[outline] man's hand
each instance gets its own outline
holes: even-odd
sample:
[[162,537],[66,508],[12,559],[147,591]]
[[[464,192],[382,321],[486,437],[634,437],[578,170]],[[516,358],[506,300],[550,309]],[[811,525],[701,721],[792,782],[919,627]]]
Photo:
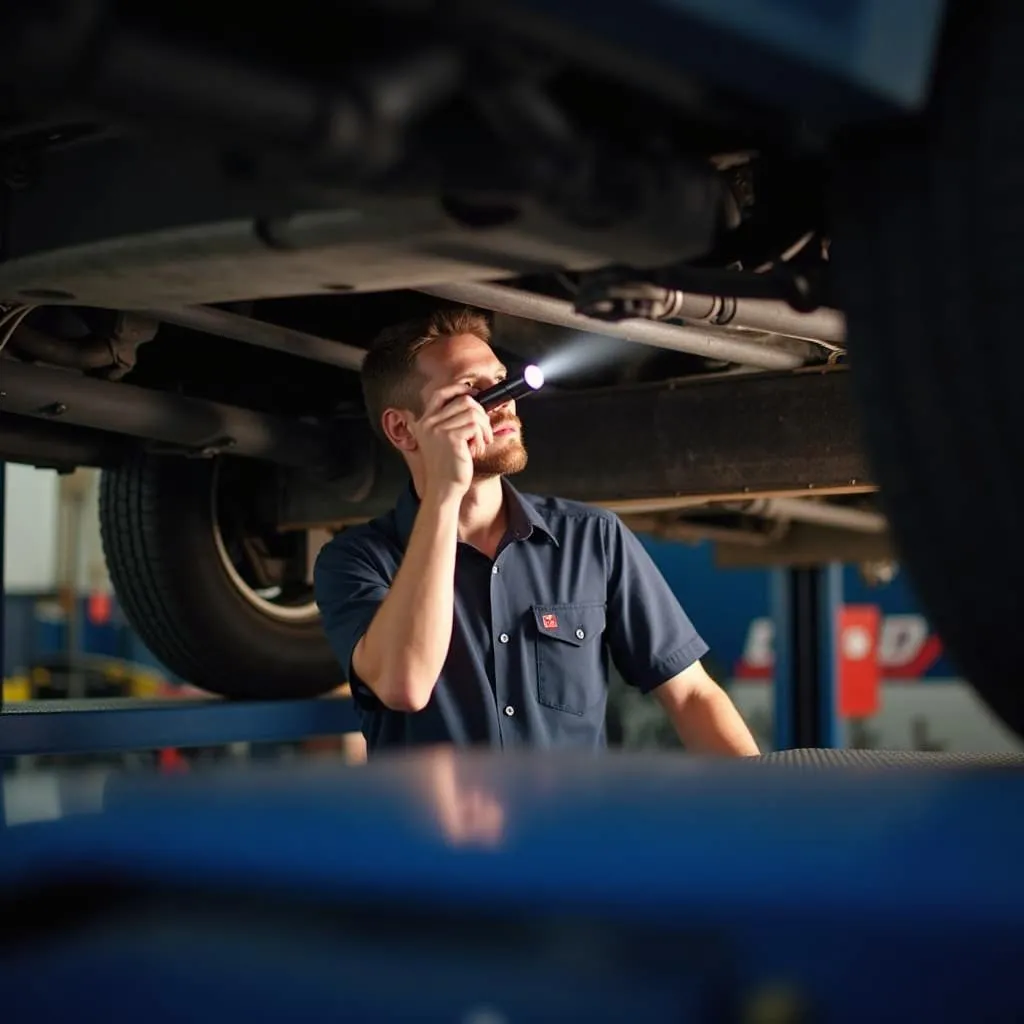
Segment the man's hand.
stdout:
[[690,752],[738,756],[757,756],[760,752],[756,741],[729,697],[709,675],[699,661],[652,691],[653,695],[664,708],[684,745]]
[[463,497],[472,482],[474,474],[474,456],[481,454],[494,440],[488,413],[467,393],[467,386],[460,384],[438,389],[430,398],[421,417],[410,424],[410,429],[423,455],[426,480],[424,499],[442,501]]

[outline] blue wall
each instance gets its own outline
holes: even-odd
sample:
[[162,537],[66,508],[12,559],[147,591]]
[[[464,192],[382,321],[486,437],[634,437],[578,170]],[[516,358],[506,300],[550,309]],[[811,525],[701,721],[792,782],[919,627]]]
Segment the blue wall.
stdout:
[[[646,537],[640,538],[711,648],[710,662],[722,676],[732,673],[743,651],[749,625],[753,619],[770,615],[770,570],[719,569],[714,565],[713,545],[706,542],[694,545],[659,541]],[[905,572],[899,571],[891,584],[868,586],[856,565],[846,565],[843,574],[844,602],[877,605],[883,616],[897,614],[922,614],[922,607]],[[944,654],[925,674],[930,677],[947,678],[958,674],[954,666]]]
[[714,563],[714,547],[709,543],[689,544],[661,541],[641,536],[641,541],[656,563],[711,650],[706,662],[712,674],[724,679],[731,673],[742,652],[751,620],[769,614],[770,574],[764,570],[718,569]]
[[[64,649],[66,641],[66,627],[64,622],[54,616],[40,614],[41,604],[53,605],[50,595],[18,595],[6,597],[4,619],[3,676],[8,678],[40,659]],[[115,601],[109,623],[102,625],[90,623],[87,612],[87,601],[83,597],[80,608],[81,648],[85,654],[109,656],[167,673],[129,627]]]

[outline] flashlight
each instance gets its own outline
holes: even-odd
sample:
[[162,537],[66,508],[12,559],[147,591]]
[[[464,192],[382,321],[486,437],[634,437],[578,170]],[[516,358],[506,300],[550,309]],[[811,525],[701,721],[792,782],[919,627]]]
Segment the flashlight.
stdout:
[[476,401],[486,410],[490,410],[506,402],[524,397],[540,389],[544,384],[544,374],[540,367],[533,365],[529,365],[524,370],[522,374],[516,377],[505,380],[479,393],[475,396]]

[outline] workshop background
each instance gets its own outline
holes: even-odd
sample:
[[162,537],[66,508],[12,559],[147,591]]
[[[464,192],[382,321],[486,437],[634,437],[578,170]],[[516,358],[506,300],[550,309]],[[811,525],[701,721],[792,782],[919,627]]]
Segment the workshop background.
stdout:
[[[191,696],[190,690],[159,664],[125,622],[113,596],[100,543],[97,509],[98,471],[80,470],[68,476],[18,465],[6,466],[4,703],[36,697]],[[988,752],[1024,750],[1024,745],[995,719],[955,672],[900,572],[889,583],[855,565],[843,566],[843,611],[873,626],[867,675],[857,666],[856,693],[840,696],[841,740],[849,747]],[[773,625],[771,614],[772,569],[716,569],[713,544],[665,542],[640,537],[712,648],[706,663],[714,676],[727,688],[766,751],[772,749]],[[674,746],[677,742],[659,706],[614,680],[609,723],[609,743],[634,748]],[[869,649],[843,651],[856,661]],[[345,748],[320,742],[327,753]]]

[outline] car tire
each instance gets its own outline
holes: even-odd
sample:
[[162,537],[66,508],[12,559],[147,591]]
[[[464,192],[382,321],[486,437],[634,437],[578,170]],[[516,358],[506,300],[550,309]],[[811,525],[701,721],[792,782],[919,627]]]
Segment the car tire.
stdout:
[[851,366],[863,413],[866,440],[900,554],[922,602],[955,661],[989,706],[1019,735],[1024,735],[1024,690],[1015,638],[1024,618],[1024,559],[1017,480],[1024,462],[1024,336],[1021,325],[1024,261],[1024,9],[1018,0],[979,0],[950,9],[926,112],[913,122],[851,132],[837,148],[831,251],[839,303],[845,310]]
[[229,562],[217,501],[221,462],[167,456],[144,455],[102,473],[99,522],[112,585],[128,621],[152,654],[171,672],[188,683],[215,694],[240,699],[279,699],[309,697],[326,693],[342,685],[341,671],[324,635],[310,587],[309,602],[279,609],[247,584]]

